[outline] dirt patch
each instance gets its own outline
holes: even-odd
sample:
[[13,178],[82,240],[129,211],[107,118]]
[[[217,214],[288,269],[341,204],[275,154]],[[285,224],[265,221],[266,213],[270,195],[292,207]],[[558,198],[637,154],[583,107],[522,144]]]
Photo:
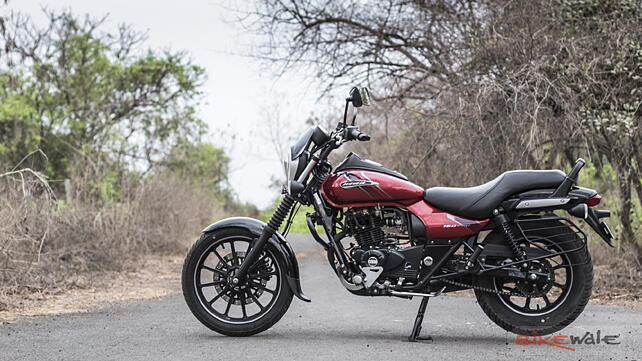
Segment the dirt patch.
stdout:
[[635,307],[642,307],[642,270],[633,257],[633,253],[618,245],[618,249],[609,247],[603,242],[594,242],[589,244],[589,248],[593,259],[594,267],[594,285],[591,303]]
[[[63,290],[53,293],[44,293],[36,292],[24,295],[14,295],[8,303],[8,309],[0,312],[0,323],[5,323],[29,316],[85,312],[110,303],[138,299],[147,299],[161,297],[180,293],[180,279],[183,256],[176,255],[172,256],[148,256],[144,264],[135,268],[136,271],[116,272],[88,275],[87,278],[96,277],[89,281],[78,280],[78,288]],[[92,286],[84,286],[83,283],[90,283]]]

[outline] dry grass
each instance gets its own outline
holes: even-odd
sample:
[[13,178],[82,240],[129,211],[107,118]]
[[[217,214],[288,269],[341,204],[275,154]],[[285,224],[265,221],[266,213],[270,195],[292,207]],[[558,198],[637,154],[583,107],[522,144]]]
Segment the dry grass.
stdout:
[[642,306],[642,272],[638,266],[631,252],[621,249],[614,249],[609,247],[601,242],[592,242],[589,246],[593,258],[595,279],[594,283],[593,296],[594,303],[630,306],[634,306],[638,307]]
[[44,180],[35,172],[24,171],[19,173],[5,174],[0,179],[0,311],[13,307],[21,296],[54,294],[68,289],[93,287],[92,277],[107,272],[119,272],[133,269],[145,262],[149,255],[175,254],[184,252],[186,240],[192,236],[217,213],[216,202],[211,195],[171,178],[153,178],[140,183],[128,190],[121,201],[95,204],[89,202],[73,201],[68,204],[56,200]]

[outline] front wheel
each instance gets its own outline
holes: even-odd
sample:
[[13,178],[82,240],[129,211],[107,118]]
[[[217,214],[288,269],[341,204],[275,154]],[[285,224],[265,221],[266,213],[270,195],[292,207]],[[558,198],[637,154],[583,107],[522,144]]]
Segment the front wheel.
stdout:
[[[539,274],[535,280],[519,281],[498,277],[479,277],[476,281],[477,288],[475,292],[479,305],[492,321],[509,332],[525,335],[543,335],[553,333],[567,326],[579,316],[588,302],[592,291],[593,269],[590,255],[587,248],[572,252],[583,246],[582,240],[565,224],[556,220],[528,222],[521,226],[531,242],[528,246],[541,248],[553,252],[567,252],[557,256],[524,263],[525,270]],[[505,242],[502,236],[495,231],[488,236],[486,242],[491,243]],[[498,265],[504,262],[513,262],[510,259],[496,261]],[[524,242],[521,247],[527,247]]]
[[226,228],[203,234],[190,250],[183,265],[182,280],[183,295],[191,311],[199,321],[212,330],[228,336],[250,336],[266,330],[279,321],[289,307],[293,294],[287,284],[286,267],[268,243],[263,252],[249,271],[244,284],[234,286],[231,281],[249,249],[255,235],[243,228]]

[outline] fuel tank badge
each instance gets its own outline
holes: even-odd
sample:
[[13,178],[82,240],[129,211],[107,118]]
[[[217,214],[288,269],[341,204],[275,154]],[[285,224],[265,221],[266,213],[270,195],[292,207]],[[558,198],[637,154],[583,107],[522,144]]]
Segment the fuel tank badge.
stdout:
[[359,187],[373,186],[377,186],[380,184],[377,182],[366,180],[351,180],[349,181],[341,182],[340,187],[344,189],[349,189]]

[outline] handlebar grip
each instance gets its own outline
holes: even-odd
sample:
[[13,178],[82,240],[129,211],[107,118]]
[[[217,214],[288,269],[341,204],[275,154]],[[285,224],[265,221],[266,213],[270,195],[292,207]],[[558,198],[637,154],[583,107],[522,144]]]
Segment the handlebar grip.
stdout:
[[351,140],[366,141],[370,140],[370,136],[367,134],[362,132],[356,127],[348,127],[346,130],[347,140]]
[[368,134],[360,132],[357,137],[357,140],[360,141],[368,141],[370,140],[370,136]]

